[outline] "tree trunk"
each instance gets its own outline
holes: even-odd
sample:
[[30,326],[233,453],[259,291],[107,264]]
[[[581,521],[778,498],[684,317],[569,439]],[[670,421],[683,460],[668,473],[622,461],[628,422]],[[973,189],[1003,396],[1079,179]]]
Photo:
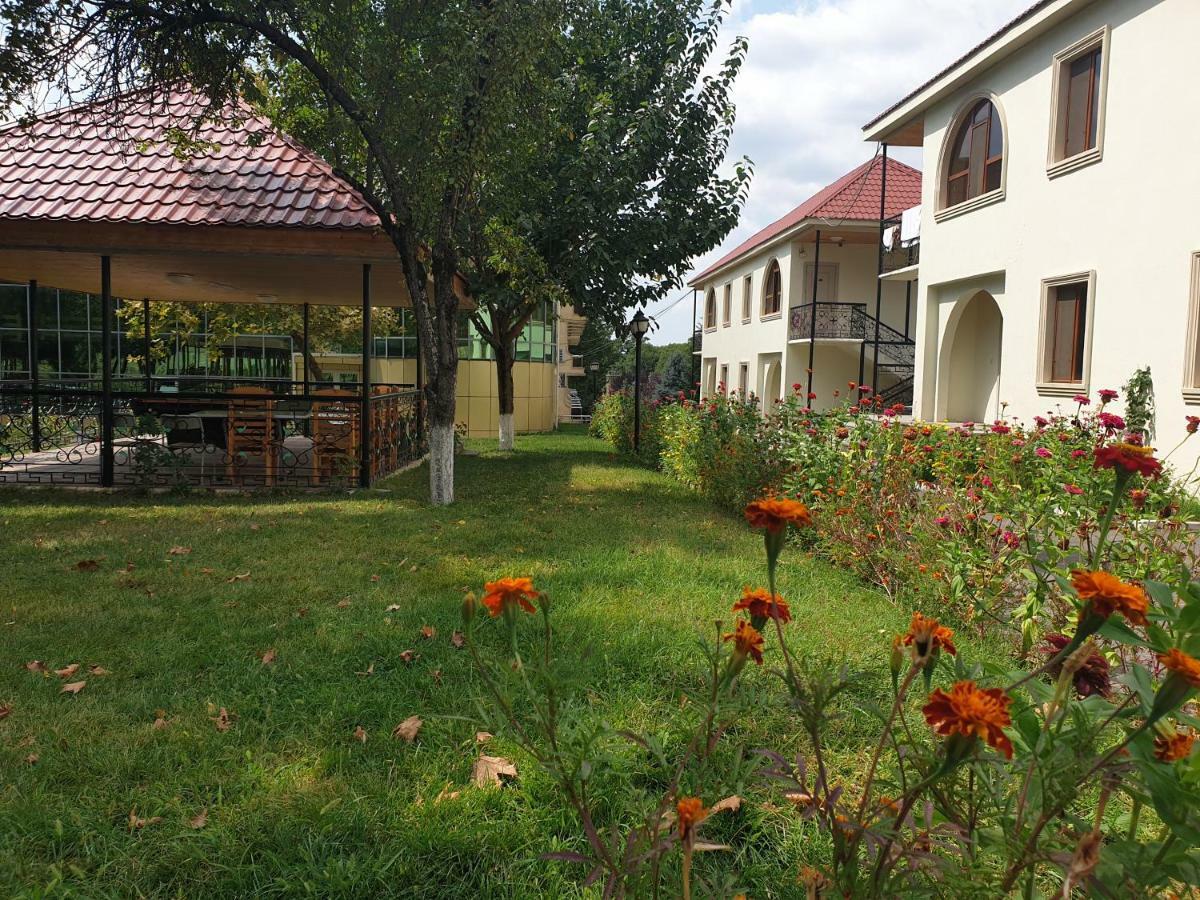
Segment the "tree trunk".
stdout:
[[514,381],[513,377],[514,357],[512,342],[501,341],[499,346],[494,348],[496,359],[499,414],[499,451],[510,451],[514,449]]

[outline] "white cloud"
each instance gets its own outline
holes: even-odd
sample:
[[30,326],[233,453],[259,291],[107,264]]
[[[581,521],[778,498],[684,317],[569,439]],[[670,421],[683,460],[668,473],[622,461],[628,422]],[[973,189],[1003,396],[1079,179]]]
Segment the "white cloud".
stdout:
[[[735,0],[724,34],[749,38],[748,58],[734,90],[738,114],[729,158],[750,157],[756,166],[750,196],[739,225],[720,246],[696,260],[696,272],[833,180],[871,156],[875,148],[861,140],[861,126],[1029,6],[1032,0],[739,0]],[[661,316],[654,343],[683,340],[691,333],[691,297]],[[920,165],[914,150],[897,153],[904,161]]]

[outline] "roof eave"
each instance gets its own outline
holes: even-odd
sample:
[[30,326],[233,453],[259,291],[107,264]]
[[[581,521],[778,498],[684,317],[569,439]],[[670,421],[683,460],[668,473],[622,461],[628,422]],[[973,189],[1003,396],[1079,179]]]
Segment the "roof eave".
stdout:
[[959,61],[879,116],[864,125],[862,129],[864,141],[887,142],[915,122],[923,120],[924,113],[928,108],[956,90],[1007,55],[1016,51],[1095,0],[1054,0],[1025,18],[1019,19],[992,39]]

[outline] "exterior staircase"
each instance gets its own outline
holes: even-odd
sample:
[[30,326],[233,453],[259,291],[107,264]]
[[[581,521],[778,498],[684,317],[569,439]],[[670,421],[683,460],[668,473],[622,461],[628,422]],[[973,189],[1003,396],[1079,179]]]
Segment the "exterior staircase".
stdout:
[[866,312],[865,308],[856,307],[856,315],[862,319],[862,330],[863,342],[860,354],[860,362],[865,378],[868,370],[868,357],[875,352],[876,345],[874,339],[877,325],[879,332],[878,355],[876,368],[882,373],[887,372],[897,377],[896,381],[877,392],[877,396],[889,406],[899,403],[903,404],[906,412],[911,412],[915,369],[915,341]]

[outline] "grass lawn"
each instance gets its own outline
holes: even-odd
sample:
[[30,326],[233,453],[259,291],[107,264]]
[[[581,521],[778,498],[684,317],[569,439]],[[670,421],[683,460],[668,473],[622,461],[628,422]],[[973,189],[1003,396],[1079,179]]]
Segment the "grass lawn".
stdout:
[[[645,730],[670,729],[702,680],[697,638],[723,617],[743,583],[762,583],[761,537],[662,476],[614,458],[601,444],[577,432],[518,438],[518,453],[460,458],[457,505],[443,510],[426,507],[424,469],[399,475],[370,492],[338,495],[148,496],[9,490],[0,495],[0,706],[12,706],[0,723],[0,896],[289,896],[556,897],[580,895],[581,867],[539,859],[542,852],[581,846],[578,827],[529,760],[499,738],[487,750],[515,761],[521,778],[506,789],[473,789],[475,679],[466,652],[451,645],[463,590],[496,576],[526,574],[553,597],[562,653],[576,652],[589,703],[614,725]],[[859,702],[885,696],[888,635],[906,625],[906,613],[841,573],[790,550],[782,566],[781,587],[796,616],[789,628],[795,649],[841,653],[875,673],[855,683]],[[751,896],[794,896],[796,867],[816,855],[804,826],[787,811],[757,802],[753,789],[729,838],[733,852],[706,855],[698,865],[734,870]],[[787,751],[800,746],[790,721],[766,713],[742,729],[749,741]],[[850,716],[833,752],[847,776],[863,765],[868,741]],[[391,738],[392,727],[414,713],[426,721],[413,745]],[[81,668],[67,679],[25,670],[31,660]],[[59,693],[64,682],[87,681],[78,695]],[[227,731],[212,721],[223,707],[233,719]],[[131,812],[148,823],[131,828]]]

